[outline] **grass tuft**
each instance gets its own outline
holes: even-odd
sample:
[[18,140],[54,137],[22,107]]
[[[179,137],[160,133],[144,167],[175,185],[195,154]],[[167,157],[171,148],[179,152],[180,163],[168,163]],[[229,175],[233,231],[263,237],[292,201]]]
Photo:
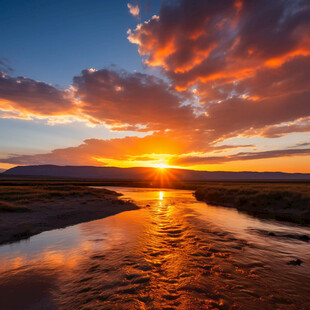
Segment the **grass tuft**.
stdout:
[[104,199],[109,196],[116,196],[116,193],[102,188],[92,188],[85,186],[65,185],[67,184],[55,185],[50,184],[46,185],[39,184],[33,185],[27,186],[0,186],[0,212],[26,212],[31,210],[24,205],[29,205],[34,202],[50,202],[59,199],[63,199],[77,197],[89,197],[90,199],[97,200]]
[[30,210],[29,208],[22,206],[17,206],[11,203],[6,202],[4,201],[0,201],[0,212],[29,212]]
[[310,186],[296,184],[289,187],[281,184],[217,184],[213,185],[211,184],[208,186],[200,188],[195,191],[195,196],[197,200],[206,202],[210,204],[221,205],[230,207],[234,207],[238,209],[243,210],[255,215],[268,215],[276,219],[296,222],[302,224],[310,224]]

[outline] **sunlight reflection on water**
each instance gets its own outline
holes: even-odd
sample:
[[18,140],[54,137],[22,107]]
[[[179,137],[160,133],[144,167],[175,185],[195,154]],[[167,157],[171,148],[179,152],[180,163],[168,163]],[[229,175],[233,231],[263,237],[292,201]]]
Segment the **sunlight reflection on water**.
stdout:
[[[115,187],[110,189],[124,193],[124,199],[129,198],[135,201],[142,209],[122,213],[104,219],[81,224],[66,228],[42,233],[27,240],[0,247],[0,309],[70,309],[74,308],[105,309],[203,309],[209,308],[227,309],[310,309],[310,301],[308,289],[310,282],[310,258],[309,243],[286,237],[293,234],[310,235],[309,228],[254,218],[231,208],[209,206],[194,199],[191,191],[179,190],[165,190]],[[290,266],[286,262],[299,257],[304,263],[300,266]],[[270,237],[267,232],[274,232],[282,237]]]

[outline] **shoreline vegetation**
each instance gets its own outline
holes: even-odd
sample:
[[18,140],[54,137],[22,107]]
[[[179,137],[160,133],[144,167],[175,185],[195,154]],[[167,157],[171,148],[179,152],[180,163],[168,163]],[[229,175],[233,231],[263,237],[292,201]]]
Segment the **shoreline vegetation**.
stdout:
[[207,186],[198,188],[195,192],[194,195],[198,201],[203,201],[208,204],[225,206],[226,207],[232,207],[250,214],[254,216],[290,222],[302,225],[310,225],[310,183],[293,183],[288,184],[284,183],[270,183],[266,184],[260,183],[253,183],[227,184],[210,184]]
[[0,184],[0,244],[8,243],[28,238],[39,233],[53,229],[62,228],[80,223],[103,218],[112,215],[125,211],[137,209],[139,208],[132,203],[118,199],[121,194],[102,188],[95,188],[65,184],[39,184],[26,186],[14,185],[8,186]]
[[163,183],[144,180],[118,181],[65,178],[23,177],[1,177],[0,178],[0,244],[21,240],[44,231],[73,225],[110,216],[124,211],[138,209],[133,203],[118,199],[121,194],[102,188],[94,187],[116,186],[150,188],[169,188],[193,190],[197,200],[211,204],[232,207],[255,216],[260,217],[296,223],[302,225],[310,225],[310,182],[292,181],[234,181],[176,181]]

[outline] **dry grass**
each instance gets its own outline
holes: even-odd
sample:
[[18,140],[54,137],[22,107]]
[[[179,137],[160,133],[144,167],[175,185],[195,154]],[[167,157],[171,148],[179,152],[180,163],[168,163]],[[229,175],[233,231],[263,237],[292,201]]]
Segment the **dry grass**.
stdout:
[[239,184],[219,184],[213,185],[211,184],[205,187],[197,189],[195,193],[196,200],[204,201],[211,204],[236,207],[238,209],[244,210],[257,215],[268,215],[276,219],[292,221],[302,224],[310,224],[310,184],[269,184],[247,184],[241,183]]
[[[86,186],[68,184],[64,183],[54,184],[35,184],[31,181],[23,185],[4,185],[0,183],[0,244],[20,240],[50,229],[62,228],[68,226],[99,219],[125,211],[138,209],[135,205],[118,200],[119,193],[102,188],[93,188]],[[28,211],[30,213],[20,213]]]
[[24,206],[34,202],[46,202],[53,201],[56,199],[62,199],[76,197],[88,197],[92,199],[102,199],[110,195],[115,195],[115,193],[111,191],[104,189],[97,189],[91,188],[84,186],[62,185],[36,185],[32,186],[0,186],[0,212],[26,212],[31,210]]
[[17,206],[11,203],[5,202],[7,201],[1,201],[0,199],[0,212],[29,212],[30,210],[29,208],[21,206]]

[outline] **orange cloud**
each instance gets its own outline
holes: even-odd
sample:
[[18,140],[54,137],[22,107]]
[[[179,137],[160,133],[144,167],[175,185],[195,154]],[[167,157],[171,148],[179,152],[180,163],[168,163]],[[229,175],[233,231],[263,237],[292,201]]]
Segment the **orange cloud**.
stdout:
[[0,160],[1,162],[10,163],[27,164],[31,162],[39,164],[48,163],[73,165],[71,164],[82,165],[105,165],[117,160],[118,164],[122,161],[126,162],[128,167],[130,162],[146,162],[154,163],[167,156],[167,154],[177,154],[186,152],[191,148],[190,143],[184,140],[183,143],[176,135],[161,133],[147,136],[142,138],[136,137],[131,137],[119,138],[108,140],[92,139],[88,139],[82,144],[77,147],[71,147],[63,149],[56,149],[50,153],[44,154],[24,156],[15,156],[11,157],[7,160]]
[[[148,66],[158,66],[164,75],[163,79],[148,74],[104,69],[98,70],[93,69],[83,70],[80,75],[74,77],[71,90],[61,90],[48,84],[21,77],[11,77],[5,74],[0,75],[0,117],[33,118],[46,118],[51,122],[63,122],[77,119],[106,126],[111,130],[145,132],[150,134],[142,139],[136,137],[107,140],[88,139],[76,148],[57,149],[47,154],[28,156],[14,156],[3,160],[8,163],[40,163],[114,165],[152,165],[160,160],[171,165],[204,165],[242,161],[250,161],[306,155],[306,151],[276,150],[260,153],[213,154],[215,150],[224,151],[215,146],[217,142],[240,136],[251,137],[256,136],[276,138],[298,132],[309,132],[310,102],[310,66],[309,39],[310,7],[303,1],[242,1],[238,0],[204,1],[181,0],[163,3],[158,15],[128,31],[128,41],[138,45],[138,50]],[[128,7],[133,15],[139,15],[139,8],[129,3]],[[8,65],[0,59],[0,65],[8,71]],[[201,154],[207,154],[203,159]]]
[[182,90],[198,81],[206,82],[212,80],[219,80],[228,77],[235,81],[249,77],[249,73],[254,75],[257,70],[264,66],[271,67],[277,67],[297,56],[309,56],[309,22],[310,18],[309,7],[302,1],[289,3],[279,0],[271,1],[239,1],[225,0],[216,2],[204,1],[197,2],[189,0],[181,0],[173,3],[165,2],[162,6],[159,15],[129,31],[128,41],[138,45],[139,54],[147,56],[146,63],[151,66],[160,66],[165,70],[168,77],[172,79],[177,89]]
[[310,148],[306,148],[304,149],[289,149],[277,150],[258,152],[240,152],[232,155],[220,156],[182,156],[174,158],[174,164],[184,166],[191,166],[213,164],[219,164],[234,161],[256,160],[270,158],[277,158],[294,156],[299,155],[310,156]]
[[18,112],[24,119],[29,115],[50,116],[71,115],[75,113],[76,109],[71,92],[67,90],[62,91],[48,84],[23,77],[18,77],[14,78],[0,72],[0,110],[8,112]]
[[119,72],[103,69],[97,71],[83,70],[82,75],[74,77],[74,86],[76,90],[75,95],[80,98],[79,108],[84,114],[89,116],[99,122],[103,122],[113,129],[122,130],[134,129],[138,131],[161,130],[174,129],[186,126],[193,126],[196,118],[193,109],[190,105],[184,105],[184,101],[189,98],[189,95],[180,95],[175,92],[163,81],[153,76],[140,73],[135,73]]
[[[134,137],[128,137],[121,139],[102,140],[98,139],[89,139],[79,146],[53,150],[52,152],[44,154],[30,155],[14,155],[0,160],[0,162],[19,165],[38,164],[81,165],[132,167],[138,166],[145,167],[157,167],[161,165],[172,167],[185,167],[195,169],[202,169],[215,170],[214,165],[217,169],[228,170],[232,166],[235,161],[239,166],[241,162],[251,162],[246,167],[252,166],[252,170],[257,170],[255,167],[257,161],[275,158],[281,159],[284,163],[286,158],[291,157],[302,156],[309,157],[310,154],[309,143],[299,145],[286,149],[255,152],[251,151],[243,152],[235,152],[236,149],[245,148],[252,149],[253,145],[230,145],[214,146],[206,145],[190,144],[186,141],[172,135],[153,134],[142,138]],[[299,171],[300,167],[294,171],[287,169],[281,170],[294,172]],[[268,169],[274,172],[277,166],[272,169]]]
[[283,65],[286,62],[297,56],[309,56],[310,54],[310,47],[309,45],[308,50],[304,49],[298,49],[291,52],[283,56],[282,56],[275,58],[268,59],[265,63],[266,66],[273,67],[279,67]]

